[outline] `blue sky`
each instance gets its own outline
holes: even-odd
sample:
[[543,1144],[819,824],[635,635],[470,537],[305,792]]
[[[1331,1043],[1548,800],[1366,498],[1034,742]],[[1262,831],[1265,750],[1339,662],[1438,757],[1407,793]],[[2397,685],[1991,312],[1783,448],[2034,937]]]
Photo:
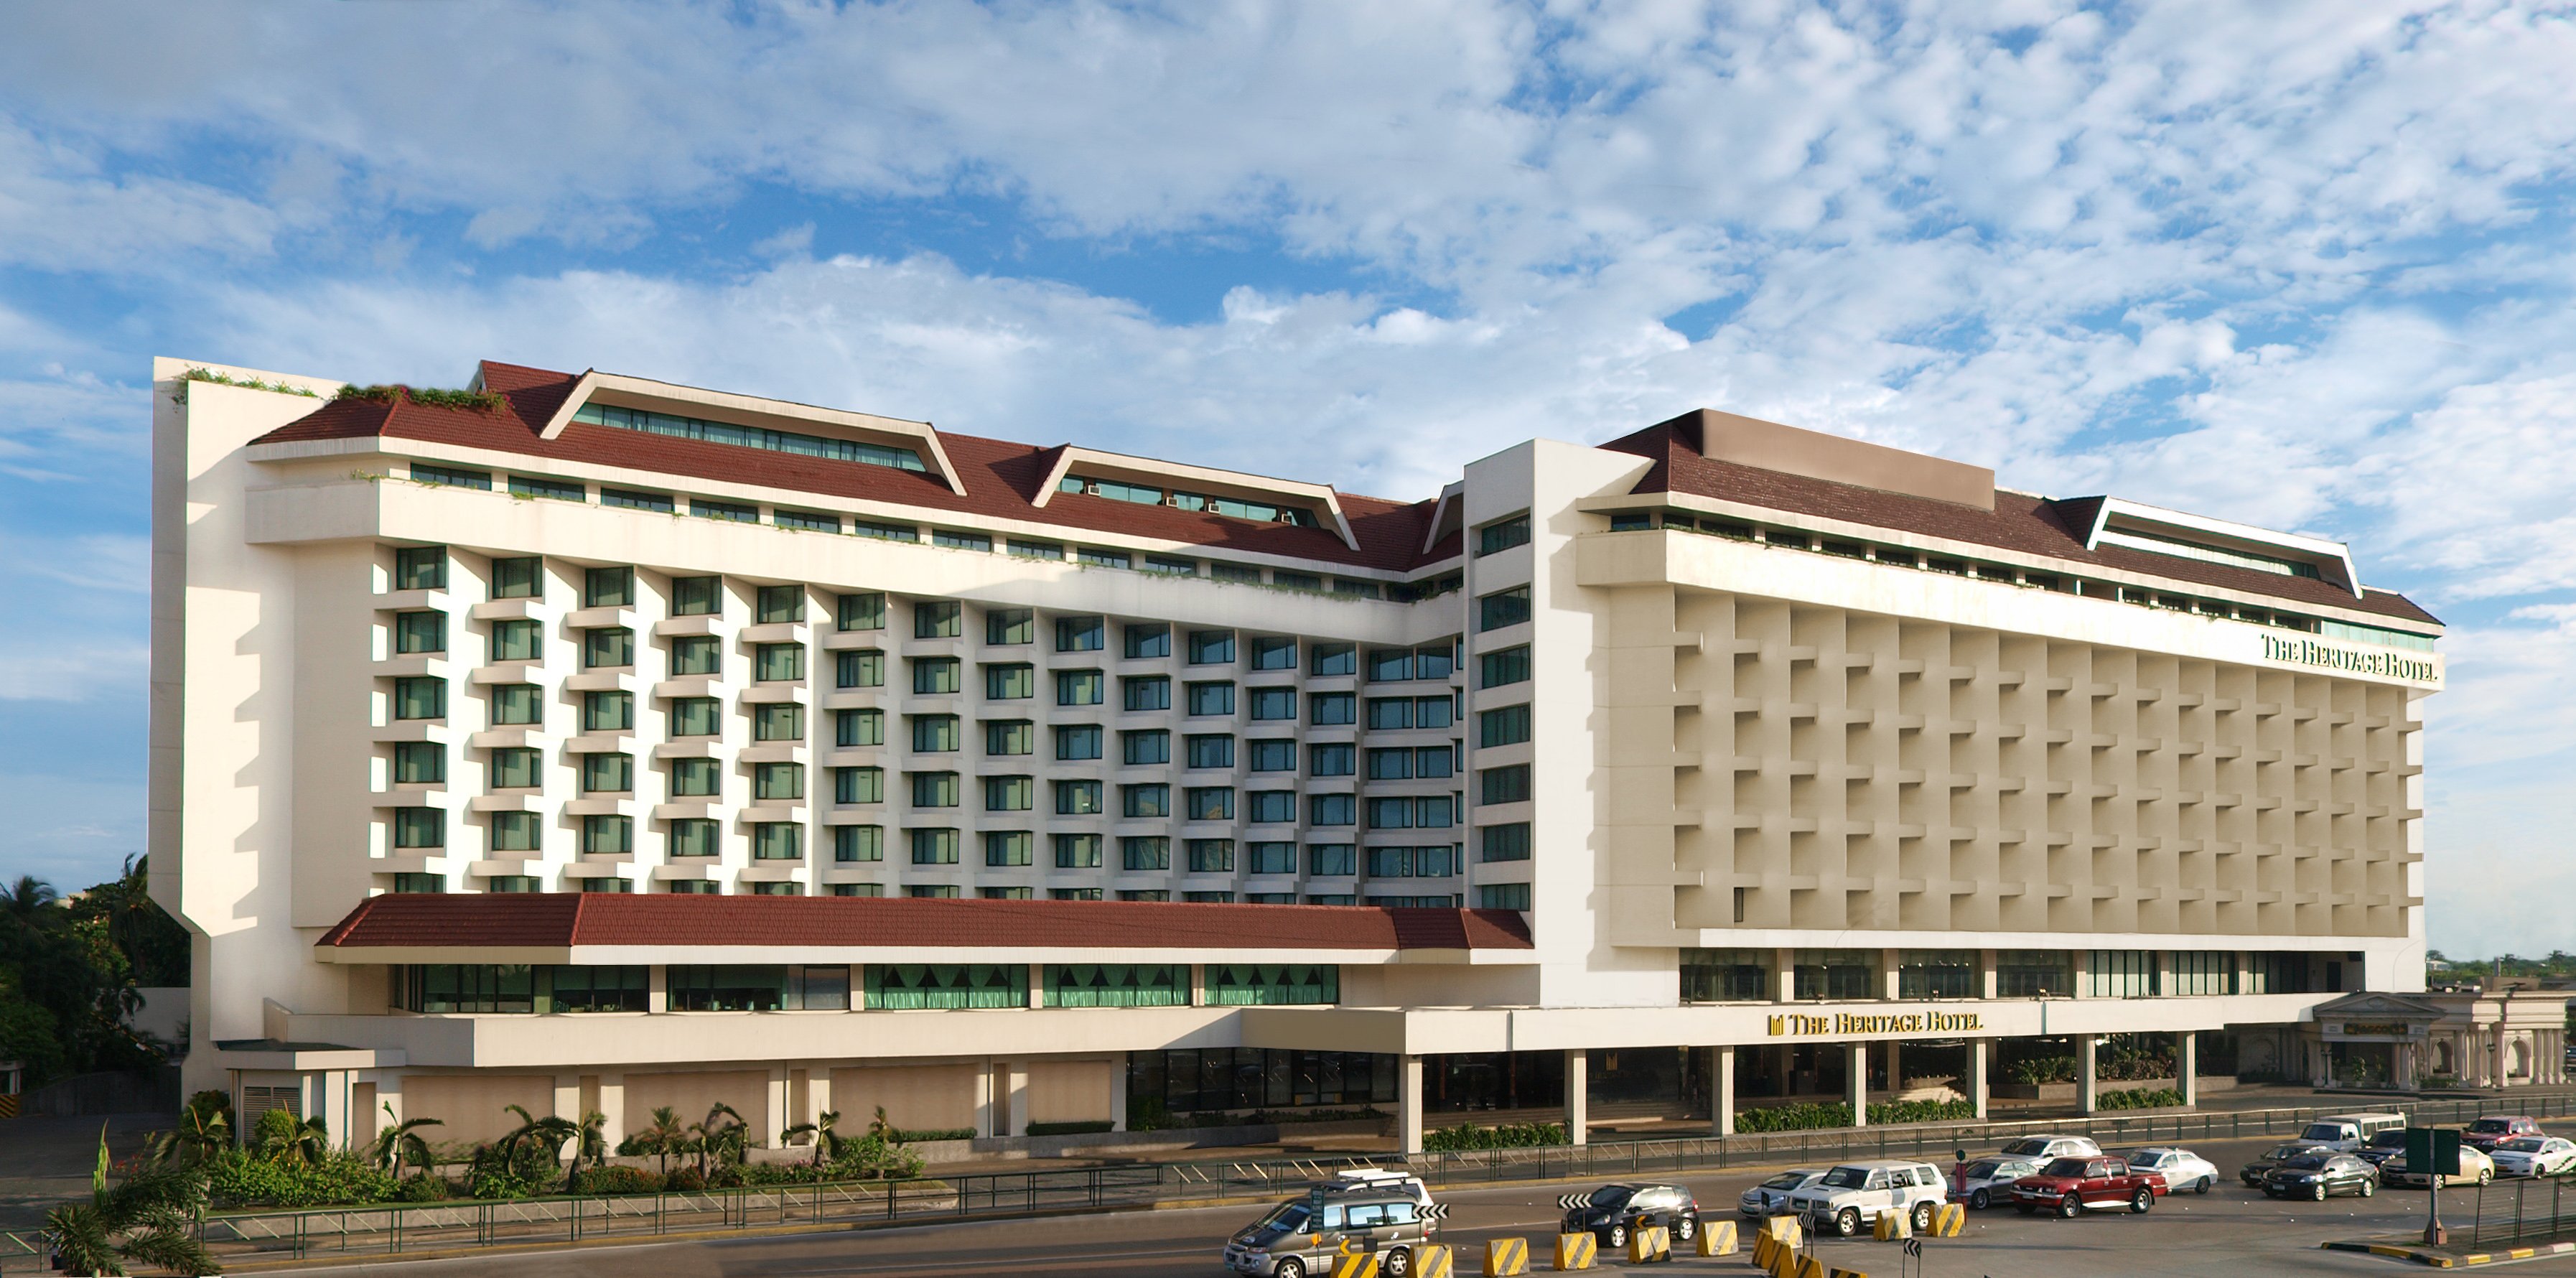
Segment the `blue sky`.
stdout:
[[2576,25],[2565,5],[2377,3],[1592,5],[1425,0],[1403,5],[117,5],[24,7],[0,50],[0,583],[16,603],[0,620],[0,870],[86,884],[140,847],[145,704],[148,360],[158,354],[370,381],[461,384],[477,358],[615,370],[914,418],[999,437],[1092,444],[1298,475],[1388,496],[1426,495],[1466,458],[1534,434],[1597,440],[1702,404],[1993,464],[2009,486],[2067,496],[2103,492],[2351,541],[2368,581],[2408,591],[2451,622],[2452,689],[2429,703],[2431,942],[2456,956],[2571,947],[2570,771],[2576,763],[2576,301],[2569,199],[2576,148]]

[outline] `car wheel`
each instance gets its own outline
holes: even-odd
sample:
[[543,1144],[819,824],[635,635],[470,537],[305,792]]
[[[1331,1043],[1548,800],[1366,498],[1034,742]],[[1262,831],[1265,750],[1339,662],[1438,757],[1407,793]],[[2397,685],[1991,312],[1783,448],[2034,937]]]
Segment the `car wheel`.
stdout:
[[1381,1261],[1381,1273],[1388,1278],[1409,1278],[1411,1257],[1409,1251],[1400,1248],[1386,1252]]
[[1845,1208],[1840,1211],[1835,1218],[1836,1232],[1840,1237],[1855,1237],[1861,1230],[1861,1217],[1856,1208]]
[[2491,1184],[2495,1175],[2492,1165],[2481,1169],[2477,1178],[2477,1184],[2481,1186]]
[[2129,1209],[2134,1214],[2146,1214],[2153,1206],[2153,1195],[2150,1189],[2141,1188],[2135,1191],[2129,1203]]
[[2083,1206],[2078,1195],[2069,1191],[2060,1198],[2058,1206],[2058,1215],[2065,1219],[2073,1219],[2082,1212]]
[[1917,1235],[1926,1235],[1932,1231],[1935,1219],[1935,1208],[1930,1202],[1918,1202],[1912,1210],[1911,1215],[1912,1232]]
[[1604,1232],[1604,1239],[1607,1249],[1615,1251],[1625,1248],[1628,1240],[1628,1228],[1621,1224],[1612,1224]]
[[1306,1268],[1301,1260],[1291,1257],[1280,1260],[1274,1268],[1274,1278],[1306,1278]]
[[2214,1183],[2214,1177],[2204,1177],[2198,1183],[2195,1189],[2196,1193],[2205,1195],[2211,1191]]
[[1700,1224],[1695,1216],[1683,1215],[1675,1218],[1672,1229],[1673,1237],[1676,1242],[1689,1243],[1696,1239]]
[[2314,1201],[2325,1202],[2329,1193],[2328,1185],[2321,1181],[2314,1187],[2313,1196]]
[[1983,1210],[1991,1206],[1991,1200],[1988,1190],[1980,1189],[1972,1192],[1967,1205],[1974,1209]]
[[2359,1192],[2360,1196],[2367,1198],[2375,1194],[2376,1183],[2372,1180],[2366,1178],[2359,1182]]

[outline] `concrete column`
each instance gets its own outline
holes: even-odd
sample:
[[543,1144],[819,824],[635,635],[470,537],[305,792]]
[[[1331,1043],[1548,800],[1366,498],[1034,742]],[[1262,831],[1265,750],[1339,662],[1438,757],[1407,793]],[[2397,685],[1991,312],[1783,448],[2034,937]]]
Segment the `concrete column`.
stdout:
[[1424,1127],[1424,1096],[1423,1059],[1417,1055],[1404,1055],[1400,1061],[1399,1100],[1399,1152],[1408,1156],[1422,1151]]
[[2071,952],[2070,961],[2073,988],[2066,992],[2066,997],[2077,998],[2086,998],[2089,981],[2090,951],[2076,950]]
[[[831,1071],[828,1062],[811,1062],[806,1070],[806,1112],[800,1116],[799,1121],[820,1123],[822,1114],[836,1109],[832,1094]],[[836,1124],[836,1131],[842,1130]]]
[[661,964],[653,964],[647,967],[648,979],[647,1011],[651,1013],[662,1013],[668,1011],[667,980],[667,968]]
[[771,1065],[766,1089],[767,1099],[768,1131],[752,1133],[761,1144],[776,1147],[783,1143],[780,1138],[786,1127],[791,1126],[796,1120],[789,1116],[793,1111],[789,1069],[785,1063]]
[[2197,1070],[2196,1032],[2184,1031],[2177,1035],[2176,1051],[2177,1087],[2185,1108],[2196,1106],[2197,1100],[2196,1074]]
[[1856,1127],[1867,1126],[1867,1043],[1856,1042],[1848,1045],[1847,1088]]
[[1013,1060],[1005,1064],[1003,1073],[1006,1101],[1004,1109],[1008,1126],[1002,1135],[1015,1136],[1025,1135],[1029,1118],[1029,1063],[1024,1060]]
[[1710,1091],[1712,1107],[1711,1134],[1719,1138],[1734,1135],[1736,1047],[1729,1045],[1714,1047],[1711,1052],[1711,1068]]
[[599,1109],[603,1116],[603,1136],[612,1152],[627,1134],[625,1110],[625,1091],[622,1073],[606,1073],[599,1076]]
[[2504,1012],[2500,1008],[2498,1024],[2492,1035],[2491,1054],[2492,1085],[2499,1090],[2509,1085],[2510,1080],[2507,1050],[2508,1037],[2503,1021]]
[[1979,950],[1979,997],[1990,1001],[1998,997],[1998,951],[1993,949]]
[[995,1063],[987,1059],[975,1073],[975,1129],[978,1137],[995,1134],[997,1118],[996,1108]]
[[1587,1144],[1588,1108],[1588,1057],[1584,1049],[1567,1050],[1564,1055],[1565,1119],[1570,1144],[1581,1146]]
[[2079,1111],[2088,1116],[2098,1112],[2097,1071],[2097,1035],[2076,1035]]
[[1127,1074],[1127,1061],[1122,1057],[1114,1062],[1110,1109],[1112,1131],[1128,1131],[1129,1111],[1129,1094]]
[[1774,968],[1775,984],[1775,1002],[1790,1002],[1795,1000],[1794,970],[1795,950],[1791,948],[1777,948],[1775,952]]
[[1902,950],[1892,948],[1885,948],[1880,951],[1880,996],[1887,1001],[1896,1001],[1900,996]]
[[1989,1072],[1993,1049],[1993,1039],[1971,1039],[1968,1044],[1966,1090],[1976,1118],[1982,1120],[1989,1118]]

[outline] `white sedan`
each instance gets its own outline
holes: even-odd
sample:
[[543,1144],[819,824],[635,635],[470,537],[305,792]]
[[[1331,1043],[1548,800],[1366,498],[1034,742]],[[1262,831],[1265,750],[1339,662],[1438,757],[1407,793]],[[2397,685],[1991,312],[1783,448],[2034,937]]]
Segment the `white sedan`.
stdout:
[[2220,1179],[2220,1171],[2215,1165],[2188,1149],[2161,1147],[2135,1149],[2126,1159],[2133,1170],[2160,1174],[2173,1194],[2188,1191],[2204,1194]]
[[2526,1136],[2503,1142],[2496,1146],[2491,1156],[2499,1177],[2531,1177],[2555,1175],[2576,1165],[2576,1143],[2563,1138],[2532,1137]]

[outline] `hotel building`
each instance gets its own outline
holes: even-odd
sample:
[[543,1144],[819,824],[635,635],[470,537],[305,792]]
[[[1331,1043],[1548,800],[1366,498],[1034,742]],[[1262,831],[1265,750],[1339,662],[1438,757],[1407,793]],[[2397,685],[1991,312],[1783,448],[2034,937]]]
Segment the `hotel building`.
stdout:
[[2438,622],[2402,597],[2365,587],[2345,546],[2104,497],[2051,499],[1997,487],[1988,469],[1705,410],[1594,447],[1534,439],[1470,462],[1439,492],[1408,501],[1089,448],[971,438],[915,422],[621,376],[483,364],[467,392],[343,391],[335,379],[156,363],[151,865],[156,896],[197,938],[187,1085],[324,1117],[352,1143],[391,1113],[441,1118],[450,1138],[496,1135],[507,1103],[637,1129],[652,1109],[731,1104],[765,1138],[827,1110],[993,1140],[1214,1113],[1381,1109],[1410,1149],[1426,1125],[1517,1112],[1714,1126],[1764,1097],[1905,1095],[1927,1081],[1983,1103],[2007,1065],[2069,1056],[2088,1107],[2105,1045],[2162,1044],[2188,1093],[2204,1042],[2241,1072],[2324,1079],[2348,1053],[2397,1049],[2318,1036],[2318,1009],[2348,995],[2422,990],[2420,698],[2442,686]]

